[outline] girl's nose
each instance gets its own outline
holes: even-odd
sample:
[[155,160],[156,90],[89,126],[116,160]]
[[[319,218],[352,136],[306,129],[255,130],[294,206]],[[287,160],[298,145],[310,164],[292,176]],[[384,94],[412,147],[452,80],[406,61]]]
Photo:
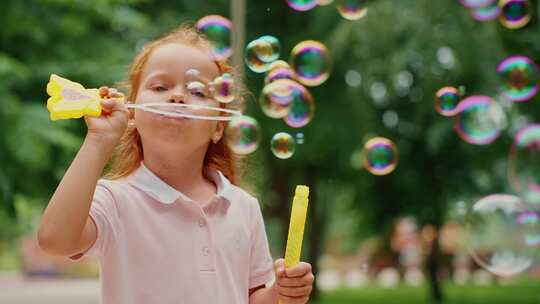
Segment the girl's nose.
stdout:
[[179,94],[175,93],[176,94],[172,94],[169,98],[169,102],[174,103],[183,103],[185,102],[185,98],[183,94]]

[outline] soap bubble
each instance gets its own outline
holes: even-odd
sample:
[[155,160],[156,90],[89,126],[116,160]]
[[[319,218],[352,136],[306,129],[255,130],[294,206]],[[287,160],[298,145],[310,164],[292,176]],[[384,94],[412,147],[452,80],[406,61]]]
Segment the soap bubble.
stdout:
[[300,128],[308,124],[312,119],[314,115],[315,108],[315,104],[312,96],[308,90],[303,86],[293,81],[285,79],[278,80],[275,82],[282,81],[287,82],[290,91],[290,95],[292,99],[289,106],[289,112],[283,119],[288,126],[295,128]]
[[459,113],[459,109],[458,105],[460,101],[460,95],[458,91],[455,87],[443,87],[437,91],[435,101],[435,108],[437,112],[444,116],[449,117],[455,116]]
[[510,181],[515,191],[522,196],[525,203],[532,204],[536,206],[540,206],[540,124],[532,124],[522,129],[516,134],[509,158],[508,169],[508,173]]
[[464,238],[465,244],[474,260],[482,267],[494,274],[501,276],[510,276],[518,274],[526,270],[532,265],[537,255],[534,247],[527,244],[530,240],[531,233],[537,235],[540,227],[530,211],[518,196],[503,194],[493,194],[481,199],[473,205],[472,209],[466,216],[465,223],[466,227]]
[[471,9],[471,14],[472,16],[475,20],[483,22],[493,20],[497,18],[500,14],[501,10],[496,1],[493,3],[487,6],[476,8]]
[[293,88],[296,84],[290,80],[283,80],[277,80],[273,82],[266,85],[263,89],[259,100],[262,111],[270,118],[282,118],[286,116],[289,112],[290,106],[292,101],[295,97],[293,94]]
[[362,18],[367,15],[368,10],[366,6],[366,0],[336,0],[336,7],[340,15],[344,18],[348,20],[358,20]]
[[460,137],[467,142],[476,145],[484,145],[492,143],[500,136],[501,132],[506,126],[506,116],[500,105],[497,104],[491,97],[478,95],[468,97],[461,101],[459,105],[459,112],[454,127]]
[[285,132],[279,132],[274,135],[271,140],[271,151],[277,158],[282,159],[287,159],[293,156],[295,149],[295,142],[293,137],[289,134]]
[[318,5],[318,1],[316,0],[286,0],[287,4],[292,8],[297,11],[307,11],[312,9]]
[[225,73],[218,77],[212,82],[213,94],[214,98],[218,101],[222,103],[229,103],[235,100],[236,94],[235,86],[233,77],[229,73]]
[[381,137],[376,137],[367,141],[364,146],[364,167],[371,173],[375,175],[385,175],[391,173],[396,168],[398,160],[398,152],[394,143],[389,139]]
[[497,70],[502,82],[500,88],[504,96],[510,100],[516,102],[528,101],[536,95],[538,90],[539,72],[538,66],[529,58],[524,56],[511,56],[498,63]]
[[242,155],[246,155],[252,153],[258,148],[260,137],[260,130],[258,122],[254,118],[247,116],[240,116],[231,120],[228,125],[226,131],[226,136],[227,144],[234,153]]
[[522,27],[529,23],[531,18],[530,13],[530,5],[528,0],[500,0],[499,5],[501,8],[501,12],[499,18],[500,22],[506,27],[510,29],[517,29]]
[[231,21],[221,16],[217,15],[211,15],[201,18],[196,24],[196,28],[207,37],[211,42],[213,46],[212,53],[214,57],[218,60],[225,60],[232,55],[231,39],[232,25]]
[[321,84],[327,80],[329,76],[331,68],[331,58],[325,45],[317,41],[307,40],[299,43],[292,49],[290,63],[297,76],[296,78],[303,84],[309,86],[316,86]]
[[245,55],[245,61],[249,69],[257,73],[262,73],[268,71],[270,64],[260,59],[260,54],[267,52],[272,47],[269,42],[261,39],[257,39],[252,41],[246,46]]

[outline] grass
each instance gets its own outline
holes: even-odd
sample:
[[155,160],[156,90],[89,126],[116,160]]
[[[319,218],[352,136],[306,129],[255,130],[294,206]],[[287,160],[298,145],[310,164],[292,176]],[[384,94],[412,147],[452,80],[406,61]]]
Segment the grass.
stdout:
[[[470,285],[466,286],[446,285],[444,289],[446,300],[443,304],[540,304],[540,281],[530,281],[528,282],[522,282],[510,285],[502,285],[480,286]],[[420,287],[416,288],[403,286],[393,289],[384,289],[377,287],[367,287],[360,289],[341,289],[331,292],[327,292],[322,294],[319,302],[311,301],[310,304],[430,304],[428,287]]]

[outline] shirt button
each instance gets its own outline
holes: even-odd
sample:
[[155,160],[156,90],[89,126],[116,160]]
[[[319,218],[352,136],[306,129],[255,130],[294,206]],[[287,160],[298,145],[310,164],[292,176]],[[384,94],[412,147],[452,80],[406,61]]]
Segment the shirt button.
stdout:
[[204,227],[205,225],[205,221],[202,219],[201,218],[198,222],[198,223],[200,227]]
[[210,249],[206,246],[204,246],[202,250],[204,256],[208,256],[210,251]]

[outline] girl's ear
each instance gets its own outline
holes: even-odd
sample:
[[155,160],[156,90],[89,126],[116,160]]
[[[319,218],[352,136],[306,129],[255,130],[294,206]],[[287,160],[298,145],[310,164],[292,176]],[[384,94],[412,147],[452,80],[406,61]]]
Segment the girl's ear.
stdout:
[[216,129],[213,135],[212,136],[212,141],[215,143],[217,143],[223,136],[226,125],[226,123],[222,121],[219,121],[216,126]]

